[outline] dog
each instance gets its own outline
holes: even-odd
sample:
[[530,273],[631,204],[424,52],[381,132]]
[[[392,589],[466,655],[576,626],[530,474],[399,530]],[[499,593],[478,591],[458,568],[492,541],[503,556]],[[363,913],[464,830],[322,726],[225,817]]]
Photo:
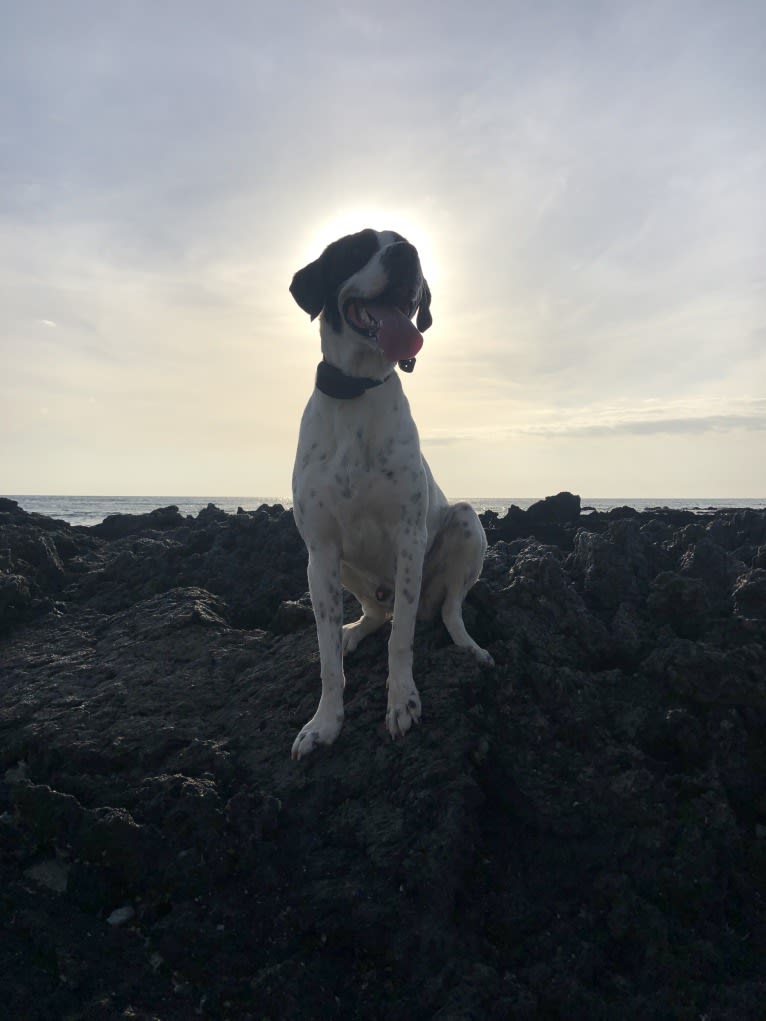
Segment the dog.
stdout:
[[[396,367],[412,372],[426,330],[432,325],[431,294],[415,247],[397,232],[366,229],[331,243],[316,260],[294,274],[289,291],[302,310],[320,321],[322,360],[317,368],[316,385],[302,417],[292,482],[294,519],[308,550],[308,584],[317,627],[322,688],[318,709],[294,740],[291,757],[299,759],[336,739],[343,725],[344,656],[390,619],[386,726],[392,739],[404,734],[421,718],[421,700],[412,674],[415,619],[440,615],[453,641],[488,667],[493,658],[469,636],[462,618],[462,602],[481,573],[487,542],[482,524],[470,503],[449,504],[421,452],[419,437]],[[360,602],[362,614],[356,622],[343,625],[342,585]]]

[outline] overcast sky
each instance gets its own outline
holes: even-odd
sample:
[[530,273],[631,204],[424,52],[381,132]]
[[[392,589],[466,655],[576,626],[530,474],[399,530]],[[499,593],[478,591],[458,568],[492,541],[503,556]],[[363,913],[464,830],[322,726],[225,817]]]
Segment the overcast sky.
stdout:
[[566,488],[590,497],[766,497],[766,8],[762,0],[495,2],[336,2],[0,0],[0,493],[288,496],[299,418],[312,388],[319,347],[317,329],[288,295],[292,274],[339,234],[369,226],[400,231],[417,245],[433,294],[433,324],[406,388],[430,465],[449,496],[541,496]]

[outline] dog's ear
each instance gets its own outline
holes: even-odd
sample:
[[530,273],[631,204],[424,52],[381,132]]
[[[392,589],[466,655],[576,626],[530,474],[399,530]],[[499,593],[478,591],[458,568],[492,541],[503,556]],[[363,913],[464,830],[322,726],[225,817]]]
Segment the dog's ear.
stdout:
[[309,314],[312,321],[317,317],[324,307],[325,297],[321,257],[295,273],[290,288],[290,292],[300,308]]
[[421,298],[417,313],[416,322],[417,329],[422,333],[432,325],[432,317],[430,312],[431,294],[427,281],[424,278]]

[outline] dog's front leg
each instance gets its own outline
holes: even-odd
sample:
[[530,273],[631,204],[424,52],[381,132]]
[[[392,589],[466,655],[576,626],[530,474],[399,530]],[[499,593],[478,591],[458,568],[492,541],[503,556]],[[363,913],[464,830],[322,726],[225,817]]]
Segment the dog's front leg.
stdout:
[[344,679],[342,657],[342,594],[340,580],[340,552],[333,546],[309,552],[308,583],[316,621],[319,648],[322,691],[317,711],[310,721],[301,729],[292,746],[292,757],[297,760],[307,755],[320,744],[330,744],[337,738],[342,726],[344,716],[343,701]]
[[423,563],[427,539],[425,524],[419,519],[403,519],[397,556],[394,605],[392,627],[388,647],[389,656],[388,697],[386,726],[393,739],[408,732],[413,722],[419,724],[421,712],[420,697],[413,679],[412,667],[415,623],[421,586]]

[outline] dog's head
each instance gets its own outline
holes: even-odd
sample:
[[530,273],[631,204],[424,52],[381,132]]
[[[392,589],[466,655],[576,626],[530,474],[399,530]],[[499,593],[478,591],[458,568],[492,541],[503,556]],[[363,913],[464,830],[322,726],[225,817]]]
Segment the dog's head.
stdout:
[[[290,290],[298,305],[314,319],[320,314],[323,342],[333,335],[345,336],[364,345],[391,363],[397,362],[410,371],[423,341],[421,334],[432,324],[430,309],[430,291],[422,272],[416,248],[395,232],[366,229],[338,240],[328,246],[318,259],[294,274]],[[417,311],[416,326],[410,321]]]

